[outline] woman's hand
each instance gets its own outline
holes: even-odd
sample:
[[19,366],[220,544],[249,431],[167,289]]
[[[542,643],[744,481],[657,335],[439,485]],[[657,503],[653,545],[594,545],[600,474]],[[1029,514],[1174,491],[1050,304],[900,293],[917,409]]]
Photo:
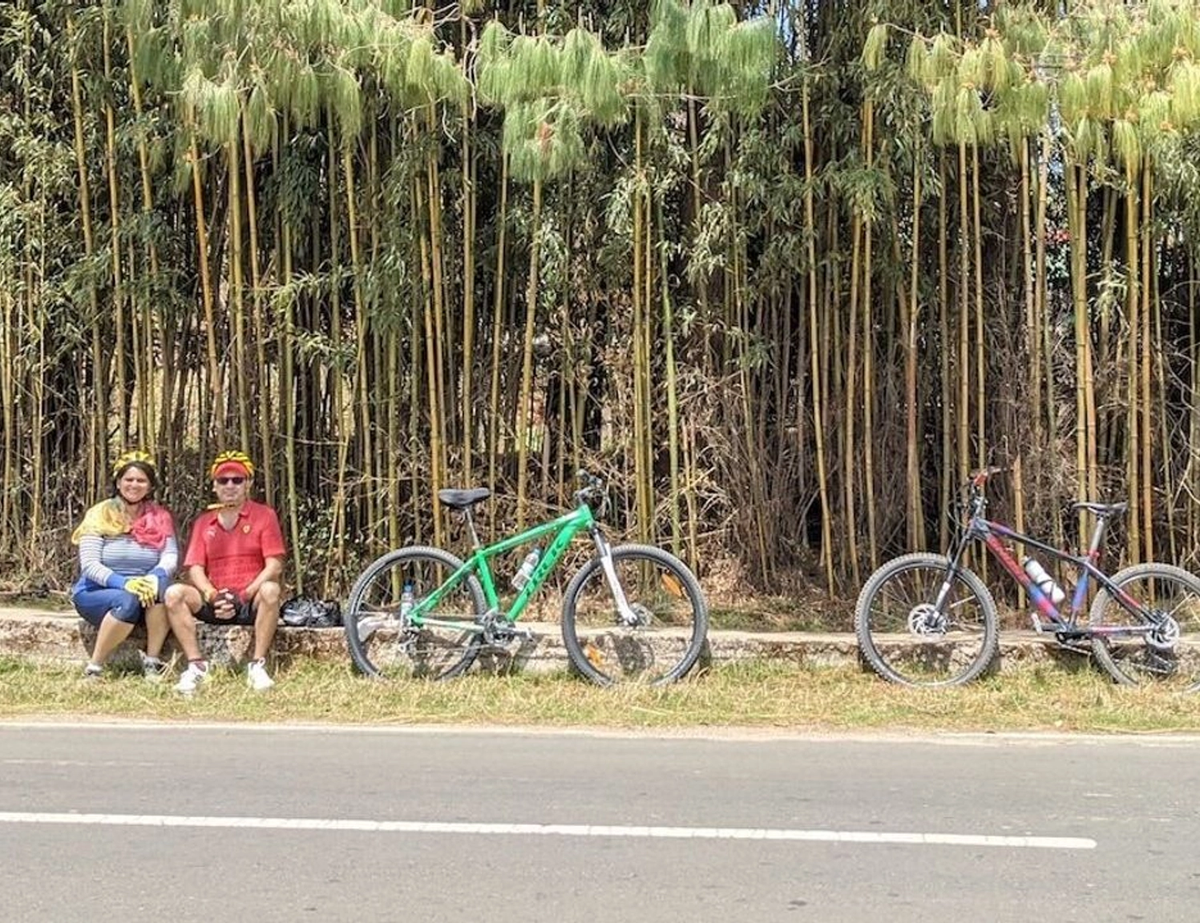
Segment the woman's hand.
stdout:
[[156,601],[158,590],[157,580],[150,576],[139,576],[126,579],[124,589],[137,597],[143,607],[149,607]]

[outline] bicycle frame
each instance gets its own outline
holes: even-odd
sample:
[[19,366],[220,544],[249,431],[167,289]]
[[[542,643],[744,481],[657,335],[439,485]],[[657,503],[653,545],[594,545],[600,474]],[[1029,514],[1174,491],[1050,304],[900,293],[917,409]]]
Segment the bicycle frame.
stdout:
[[[473,575],[479,580],[493,622],[497,616],[510,624],[515,622],[561,560],[567,548],[580,532],[588,531],[606,563],[606,572],[613,578],[608,552],[609,547],[587,503],[582,503],[574,511],[489,545],[477,545],[463,564],[441,585],[417,603],[409,617],[416,628],[426,625],[480,632],[485,631],[486,625],[475,622],[467,623],[430,617],[426,613],[434,611],[446,594]],[[507,610],[501,608],[497,584],[489,564],[492,558],[552,534],[554,535],[530,577]],[[619,598],[619,605],[623,612],[628,606],[622,594]],[[616,587],[615,578],[609,582]]]
[[[1153,630],[1156,621],[1140,604],[1114,583],[1098,566],[1107,518],[1099,515],[1088,551],[1085,555],[1073,555],[996,521],[987,519],[981,511],[982,502],[974,501],[975,507],[950,556],[952,572],[959,571],[965,548],[980,541],[1001,566],[1018,582],[1041,613],[1051,620],[1053,630],[1078,638],[1100,636],[1143,634]],[[1005,545],[1004,540],[1013,541],[1038,550],[1058,561],[1072,565],[1080,575],[1072,595],[1069,613],[1065,615],[1032,579]],[[1081,626],[1078,621],[1088,594],[1089,581],[1095,581],[1127,610],[1145,623],[1138,626]],[[939,595],[937,606],[940,612],[950,588],[948,580]]]

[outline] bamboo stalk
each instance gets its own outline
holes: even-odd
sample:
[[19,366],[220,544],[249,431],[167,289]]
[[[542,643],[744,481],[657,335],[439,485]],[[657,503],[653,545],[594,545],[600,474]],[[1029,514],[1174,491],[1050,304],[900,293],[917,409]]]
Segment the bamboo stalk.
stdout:
[[[225,144],[229,179],[228,188],[228,211],[230,250],[228,255],[230,296],[233,303],[234,367],[236,418],[240,447],[251,446],[251,413],[247,367],[248,362],[245,332],[246,316],[244,296],[242,215],[241,160],[238,139],[232,139]],[[265,465],[269,460],[263,459]]]
[[805,183],[804,206],[807,259],[808,264],[806,294],[809,323],[811,395],[817,474],[817,490],[821,506],[821,557],[824,567],[827,592],[833,593],[835,585],[833,562],[832,515],[828,486],[828,467],[825,442],[826,425],[822,383],[824,379],[820,345],[822,341],[819,322],[819,276],[815,242],[817,229],[813,186],[814,172],[813,126],[811,121],[809,80],[805,79],[802,85],[802,112]]
[[[88,496],[95,496],[102,482],[107,450],[106,427],[108,399],[107,368],[102,325],[95,282],[89,278],[87,283],[88,301],[92,330],[91,343],[93,406],[89,427],[87,462]],[[71,75],[74,149],[79,186],[80,215],[85,255],[90,261],[95,251],[94,236],[91,213],[91,195],[86,163],[81,82],[78,68],[72,66]],[[68,41],[73,45],[76,40],[74,18],[68,15],[67,22]],[[27,120],[30,112],[31,101],[27,96],[24,105]],[[27,36],[29,27],[28,22],[25,27]]]
[[[213,292],[211,279],[209,245],[205,215],[201,163],[196,135],[193,130],[190,137],[189,154],[195,215],[196,235],[206,336],[208,379],[208,407],[201,406],[201,417],[208,419],[211,435],[218,445],[223,445],[225,440],[225,416],[221,398],[223,387],[218,357]],[[202,434],[201,456],[204,456]]]
[[505,292],[509,178],[508,169],[509,157],[501,153],[500,198],[498,216],[498,225],[492,323],[491,375],[489,399],[488,440],[488,486],[493,494],[489,499],[489,513],[494,518],[497,486],[497,462],[504,450],[500,429],[501,411],[501,359]]
[[[105,158],[109,199],[110,223],[110,244],[114,308],[115,348],[113,365],[115,372],[118,401],[117,409],[119,422],[118,443],[124,446],[130,442],[131,430],[129,411],[132,396],[126,378],[127,353],[124,281],[121,264],[120,223],[120,201],[117,168],[115,114],[110,100],[106,98],[104,110],[105,126]],[[103,69],[106,84],[111,84],[111,28],[108,5],[103,8],[103,37],[102,41]]]
[[533,183],[530,251],[525,303],[525,319],[523,339],[520,390],[517,411],[517,532],[524,528],[527,520],[528,492],[528,459],[532,434],[533,345],[536,324],[536,310],[539,291],[539,257],[542,198],[542,181],[537,177]]

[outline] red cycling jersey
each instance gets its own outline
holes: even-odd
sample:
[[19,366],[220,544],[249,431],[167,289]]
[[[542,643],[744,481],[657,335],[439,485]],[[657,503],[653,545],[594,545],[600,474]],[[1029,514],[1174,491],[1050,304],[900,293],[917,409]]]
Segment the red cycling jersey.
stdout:
[[267,557],[284,557],[286,551],[277,515],[270,506],[248,499],[238,512],[238,518],[232,529],[224,529],[219,518],[220,510],[206,511],[193,525],[183,567],[203,566],[209,580],[216,588],[229,588],[240,595],[261,571]]

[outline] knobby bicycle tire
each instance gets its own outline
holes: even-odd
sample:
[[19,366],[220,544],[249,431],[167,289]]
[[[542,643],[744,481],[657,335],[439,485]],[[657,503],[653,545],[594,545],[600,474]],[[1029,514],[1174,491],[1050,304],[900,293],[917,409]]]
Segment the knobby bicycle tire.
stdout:
[[[1101,634],[1093,636],[1092,645],[1095,660],[1116,682],[1127,686],[1154,682],[1177,686],[1186,691],[1200,690],[1200,580],[1187,571],[1171,565],[1149,562],[1127,567],[1110,578],[1116,586],[1144,606],[1169,616],[1171,620],[1163,630],[1131,634]],[[1145,623],[1134,614],[1127,611],[1108,590],[1102,588],[1093,601],[1089,614],[1089,625],[1094,629],[1137,626]]]
[[688,567],[672,554],[653,546],[623,545],[611,549],[614,568],[627,601],[644,623],[635,627],[625,626],[620,617],[599,556],[590,560],[574,577],[565,591],[562,616],[562,634],[572,665],[581,675],[602,686],[627,681],[661,685],[679,680],[695,665],[705,646],[708,618],[707,605],[699,583]]
[[[373,677],[446,679],[460,675],[469,668],[479,653],[481,638],[479,632],[410,625],[401,610],[404,584],[411,583],[416,601],[441,586],[464,562],[442,549],[424,546],[412,546],[386,553],[367,566],[353,586],[346,609],[345,626],[347,645],[355,667],[363,674]],[[479,580],[471,573],[461,580],[428,616],[464,622],[475,621],[487,611],[486,602]]]
[[949,573],[951,562],[944,554],[916,553],[895,558],[875,571],[864,584],[855,607],[856,636],[860,652],[872,670],[885,679],[902,685],[935,687],[964,684],[978,678],[992,665],[998,652],[997,609],[992,595],[977,575],[965,568],[959,567],[941,613],[933,608],[939,590]]

